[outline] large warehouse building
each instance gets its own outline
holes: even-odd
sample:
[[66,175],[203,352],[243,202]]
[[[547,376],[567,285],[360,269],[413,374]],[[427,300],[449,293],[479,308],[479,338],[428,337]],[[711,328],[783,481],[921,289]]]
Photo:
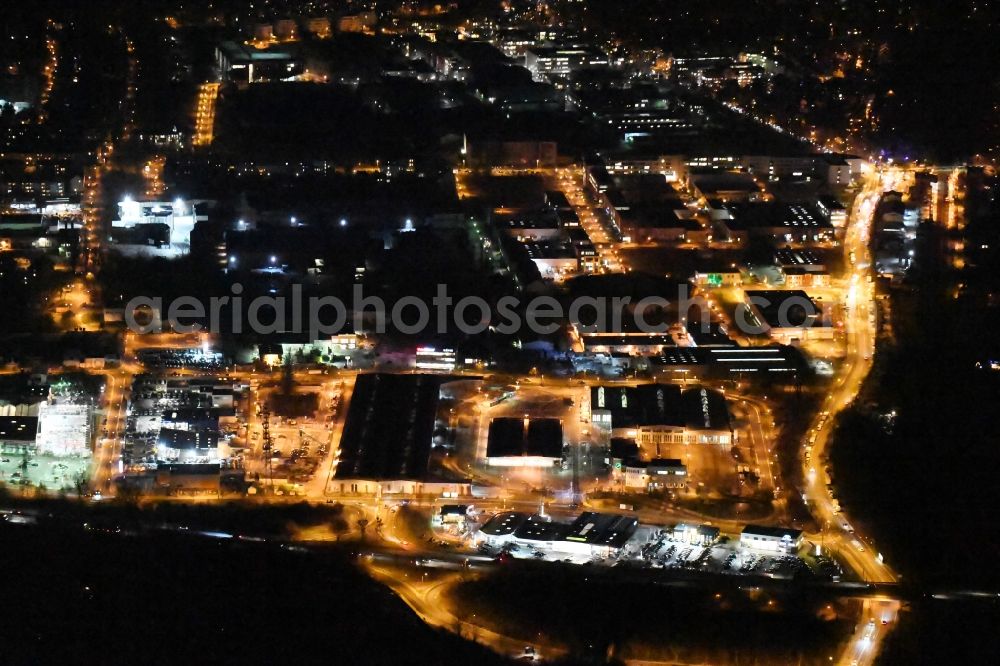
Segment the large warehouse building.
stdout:
[[559,463],[562,455],[563,439],[563,431],[561,421],[553,418],[530,419],[510,418],[496,418],[491,421],[488,432],[487,451],[487,464],[493,466],[518,467],[551,467]]
[[612,437],[634,439],[641,449],[651,457],[658,458],[664,455],[659,447],[672,444],[709,444],[729,447],[733,442],[733,433],[726,397],[719,391],[703,388],[694,388],[682,391],[679,386],[667,384],[650,384],[637,386],[603,386],[591,388],[592,421],[597,426],[610,430]]
[[529,553],[533,551],[550,551],[586,557],[606,557],[616,555],[635,534],[638,526],[638,520],[630,516],[589,512],[584,512],[570,523],[559,522],[545,516],[513,512],[505,512],[493,516],[480,529],[477,538],[491,546],[499,548],[514,546]]
[[742,532],[740,538],[740,547],[776,553],[790,554],[795,553],[802,544],[802,531],[797,529],[752,525],[747,525]]
[[91,439],[92,433],[91,406],[83,404],[59,403],[44,403],[39,407],[38,434],[36,442],[36,449],[39,454],[49,454],[59,456],[91,456]]
[[744,316],[751,329],[764,333],[777,342],[787,344],[809,340],[831,340],[834,336],[834,329],[823,315],[822,309],[802,290],[752,290],[745,292],[745,311],[741,314],[738,310],[737,317]]
[[432,463],[432,443],[439,402],[443,385],[468,379],[443,375],[371,373],[359,375],[354,387],[340,444],[339,461],[336,465],[330,488],[333,492],[367,495],[386,494],[418,494],[454,497],[471,494],[471,483],[467,480],[454,478]]

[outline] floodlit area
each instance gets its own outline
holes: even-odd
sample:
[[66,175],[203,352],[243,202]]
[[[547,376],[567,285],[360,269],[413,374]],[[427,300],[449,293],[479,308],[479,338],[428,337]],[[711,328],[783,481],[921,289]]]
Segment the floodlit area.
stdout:
[[21,453],[9,452],[0,455],[0,481],[12,487],[42,487],[50,491],[60,491],[77,492],[80,487],[86,487],[91,475],[92,461],[86,457],[61,456],[38,454],[25,455]]
[[[250,638],[288,635],[342,607],[371,622],[368,632],[319,631],[349,655],[314,640],[304,645],[332,661],[487,663],[485,649],[526,661],[653,663],[825,663],[864,666],[918,641],[884,645],[903,603],[915,610],[968,592],[943,588],[978,571],[957,536],[924,551],[919,470],[941,465],[948,485],[937,525],[974,535],[959,509],[990,493],[989,464],[969,465],[990,448],[989,416],[976,413],[1000,367],[990,332],[1000,324],[1000,243],[1000,157],[984,67],[940,68],[999,32],[989,12],[903,6],[889,23],[831,2],[789,13],[786,2],[731,3],[573,2],[211,3],[94,3],[23,3],[0,28],[4,74],[0,108],[0,485],[0,528],[24,530],[8,549],[25,548],[50,525],[87,530],[88,549],[119,533],[117,553],[153,551],[130,559],[153,588],[196,609],[221,590],[234,611],[210,622],[203,640],[262,654]],[[100,601],[128,598],[92,562],[122,570],[115,559],[80,556],[23,615],[25,662],[56,663],[31,650],[78,648],[55,640],[68,630],[37,610],[58,607],[83,637],[110,612]],[[173,539],[211,539],[227,564],[188,571],[182,557],[156,563],[159,531]],[[176,634],[191,654],[207,651],[190,629],[152,615],[139,646]],[[281,589],[248,584],[264,550],[280,568],[292,563]],[[902,450],[928,462],[943,443],[963,451],[930,464],[892,465]],[[589,610],[578,614],[515,605],[544,597]],[[350,590],[337,605],[316,590]],[[650,649],[661,637],[672,642],[670,655]],[[947,77],[948,95],[927,93]],[[285,662],[304,659],[283,643]],[[399,597],[361,578],[365,571]],[[927,74],[923,89],[907,67]]]
[[214,136],[215,113],[217,100],[220,88],[220,83],[209,82],[200,85],[195,113],[195,131],[192,143],[196,147],[208,146],[212,143]]
[[[771,528],[759,528],[763,536],[755,537],[748,534],[753,528],[747,527],[742,536],[721,534],[719,528],[708,525],[680,524],[668,527],[639,524],[635,519],[623,515],[584,513],[571,522],[543,515],[528,515],[509,512],[477,517],[464,536],[465,544],[474,544],[480,554],[503,559],[507,557],[543,561],[653,569],[669,569],[712,574],[759,576],[782,579],[799,578],[839,581],[843,572],[841,566],[827,557],[811,555],[794,530],[789,532],[793,539],[784,543],[778,538],[770,538]],[[452,534],[456,531],[447,524],[437,528],[439,532]],[[601,532],[603,525],[615,525],[610,533]]]

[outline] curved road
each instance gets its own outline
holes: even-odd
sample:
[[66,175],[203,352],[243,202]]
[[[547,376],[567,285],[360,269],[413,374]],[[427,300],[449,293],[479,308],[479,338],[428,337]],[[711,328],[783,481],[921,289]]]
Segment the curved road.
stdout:
[[[820,538],[824,547],[833,552],[867,582],[895,582],[898,577],[862,535],[856,533],[834,498],[832,488],[828,486],[824,464],[826,449],[831,439],[836,414],[849,406],[857,396],[871,368],[876,339],[874,290],[871,282],[871,259],[868,245],[877,203],[885,191],[901,188],[907,174],[899,169],[879,170],[872,168],[866,175],[864,184],[855,201],[844,241],[844,250],[850,269],[844,285],[847,310],[845,321],[847,348],[842,370],[809,432],[815,434],[810,459],[801,459],[806,486],[803,493],[813,515],[821,527]],[[859,666],[872,663],[877,655],[879,642],[888,632],[897,616],[899,602],[890,598],[865,604],[857,630],[838,661],[845,666]]]

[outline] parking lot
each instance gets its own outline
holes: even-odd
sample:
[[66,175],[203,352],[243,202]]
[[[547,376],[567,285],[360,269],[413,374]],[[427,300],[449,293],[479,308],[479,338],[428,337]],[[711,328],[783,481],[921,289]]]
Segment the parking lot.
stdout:
[[716,574],[765,576],[778,579],[813,578],[839,581],[843,571],[836,562],[824,557],[815,558],[796,554],[784,554],[756,551],[740,547],[739,540],[723,536],[713,543],[702,545],[694,544],[673,537],[673,530],[641,525],[632,540],[617,554],[605,557],[562,552],[541,544],[537,547],[509,544],[500,550],[481,544],[478,551],[484,555],[499,556],[503,553],[514,558],[599,566],[627,566],[655,569],[669,569]]
[[172,349],[150,348],[141,350],[137,354],[138,360],[149,369],[170,370],[188,369],[208,372],[226,370],[230,362],[220,353],[204,350],[200,348],[186,349]]
[[44,485],[48,490],[57,491],[61,489],[75,490],[75,482],[82,475],[89,480],[91,463],[91,458],[61,457],[46,455],[30,455],[27,459],[27,466],[24,467],[25,457],[19,453],[3,453],[0,457],[0,482],[13,486],[25,485],[30,486]]

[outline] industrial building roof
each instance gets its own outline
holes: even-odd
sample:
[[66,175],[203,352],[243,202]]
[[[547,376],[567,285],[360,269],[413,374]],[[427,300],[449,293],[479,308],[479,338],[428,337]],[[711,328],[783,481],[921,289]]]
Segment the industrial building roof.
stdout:
[[610,453],[612,458],[625,459],[629,459],[638,456],[639,452],[639,448],[634,439],[626,438],[610,438]]
[[29,443],[34,442],[37,436],[38,428],[38,417],[14,416],[0,416],[0,441]]
[[820,309],[804,290],[753,290],[745,292],[747,301],[753,304],[754,308],[770,328],[784,328],[809,327],[822,325]]
[[751,524],[746,526],[742,531],[742,535],[760,536],[780,539],[786,536],[793,540],[797,540],[802,534],[801,530],[790,528],[754,525]]
[[693,429],[716,430],[729,430],[731,427],[729,411],[725,396],[719,391],[703,388],[684,391],[681,397],[686,426]]
[[217,448],[219,440],[219,433],[215,431],[193,431],[170,428],[160,428],[157,439],[157,445],[180,450]]
[[548,520],[537,515],[532,515],[519,525],[514,534],[515,538],[519,539],[535,541],[560,541],[566,539],[569,528],[565,523],[561,523]]
[[492,516],[480,529],[481,532],[490,536],[502,536],[512,534],[528,519],[529,515],[524,513],[512,512],[504,512]]
[[772,228],[783,228],[789,231],[798,231],[824,229],[832,229],[832,225],[826,217],[822,215],[816,207],[810,204],[765,202],[741,204],[726,204],[733,218],[726,221],[726,226],[735,229]]
[[684,468],[686,467],[680,459],[670,458],[654,458],[647,462],[647,467],[658,468]]
[[518,456],[530,456],[550,458],[558,458],[562,456],[563,435],[561,422],[557,419],[549,418],[525,420],[520,418],[497,418],[491,421],[488,434],[487,451],[487,458]]
[[638,525],[637,519],[629,516],[591,512],[584,512],[570,525],[565,540],[621,548],[634,533]]
[[718,374],[749,373],[790,373],[805,369],[807,364],[801,353],[793,347],[780,345],[755,347],[722,347],[668,348],[663,350],[660,355],[650,359],[655,365],[671,367],[706,366]]
[[335,473],[335,478],[396,479],[427,480],[433,477],[429,470],[432,439],[441,385],[458,378],[443,375],[370,373],[358,375],[349,406],[340,446],[340,460]]
[[220,417],[234,415],[235,411],[230,408],[176,408],[162,411],[162,421],[166,424],[186,424],[189,430],[218,430]]
[[611,411],[612,428],[625,428],[647,426],[684,426],[696,429],[730,429],[727,403],[724,395],[712,389],[689,389],[682,392],[679,386],[668,384],[647,384],[636,386],[603,386],[591,388],[591,409],[602,409]]
[[775,264],[781,267],[814,267],[818,269],[825,269],[825,260],[812,250],[804,249],[793,250],[789,249],[775,251]]

